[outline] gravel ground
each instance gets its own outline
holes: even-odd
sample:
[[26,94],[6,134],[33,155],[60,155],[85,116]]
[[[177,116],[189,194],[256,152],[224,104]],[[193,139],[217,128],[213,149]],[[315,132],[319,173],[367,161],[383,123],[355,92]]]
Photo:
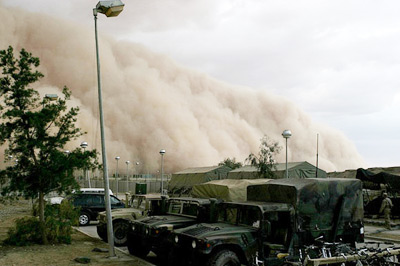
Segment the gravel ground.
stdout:
[[[109,258],[108,253],[107,244],[97,239],[92,238],[75,230],[72,236],[72,243],[68,245],[67,244],[53,245],[36,245],[24,247],[0,246],[0,265],[15,266],[23,265],[38,266],[49,266],[58,265],[60,266],[83,265],[75,261],[76,258],[82,257],[90,259],[90,265],[95,266],[145,266],[152,265],[144,261],[116,250],[116,257]],[[0,244],[6,238],[8,229],[14,226],[15,219],[18,218],[31,215],[32,204],[26,200],[21,200],[16,202],[5,204],[0,203]],[[93,248],[97,248],[106,252],[94,252]]]

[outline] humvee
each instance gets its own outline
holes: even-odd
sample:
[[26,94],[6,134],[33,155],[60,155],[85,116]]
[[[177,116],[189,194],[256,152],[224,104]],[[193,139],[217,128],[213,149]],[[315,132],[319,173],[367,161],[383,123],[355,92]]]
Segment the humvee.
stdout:
[[[153,215],[157,214],[161,212],[161,194],[135,194],[130,197],[129,203],[130,208],[115,209],[111,211],[114,235],[114,244],[117,246],[125,246],[127,242],[127,234],[129,226],[129,222],[140,218],[149,215]],[[103,241],[107,241],[107,228],[106,211],[99,213],[97,220],[100,222],[97,226],[97,232],[99,236]]]
[[168,238],[171,248],[169,255],[169,264],[174,265],[211,265],[215,266],[226,265],[286,265],[297,264],[305,259],[304,254],[304,248],[308,245],[313,245],[316,238],[323,238],[327,241],[335,242],[340,241],[354,246],[356,242],[362,242],[364,237],[363,218],[363,205],[361,181],[354,179],[279,179],[260,185],[250,185],[247,189],[248,201],[240,203],[236,202],[229,202],[218,204],[217,223],[201,223],[175,230]]
[[217,200],[213,199],[206,199],[186,197],[180,198],[171,198],[166,201],[165,212],[163,215],[151,216],[136,220],[131,222],[131,229],[128,233],[128,239],[127,244],[130,254],[142,257],[145,257],[151,250],[161,259],[166,259],[169,251],[166,241],[169,234],[174,229],[185,227],[196,223],[207,222],[211,222],[213,218],[211,214],[216,212],[212,210],[217,203]]

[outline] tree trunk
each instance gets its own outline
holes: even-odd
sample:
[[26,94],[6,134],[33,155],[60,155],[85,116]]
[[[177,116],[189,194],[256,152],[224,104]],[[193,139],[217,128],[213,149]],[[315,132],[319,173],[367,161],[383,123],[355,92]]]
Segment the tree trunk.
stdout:
[[42,237],[42,242],[45,246],[46,245],[48,244],[48,240],[47,240],[45,224],[44,209],[45,203],[44,198],[44,194],[45,193],[41,192],[39,194],[39,220],[40,230]]

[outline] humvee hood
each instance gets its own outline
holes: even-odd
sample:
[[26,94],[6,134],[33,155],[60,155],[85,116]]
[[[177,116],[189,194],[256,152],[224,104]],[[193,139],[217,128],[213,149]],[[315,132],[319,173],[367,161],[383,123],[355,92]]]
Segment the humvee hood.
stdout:
[[154,216],[145,218],[138,221],[136,222],[148,225],[154,227],[166,224],[178,224],[192,222],[196,219],[194,217],[178,216],[170,215],[167,215],[163,216]]
[[218,223],[208,224],[203,223],[197,224],[192,226],[176,230],[176,232],[185,235],[198,238],[204,238],[202,239],[223,235],[229,235],[233,234],[250,233],[255,232],[259,229],[254,227],[241,225],[236,225],[224,223]]

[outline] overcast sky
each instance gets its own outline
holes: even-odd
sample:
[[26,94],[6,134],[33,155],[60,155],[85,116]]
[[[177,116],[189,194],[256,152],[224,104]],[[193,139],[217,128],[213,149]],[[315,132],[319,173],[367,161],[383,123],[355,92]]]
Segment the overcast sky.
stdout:
[[[99,31],[112,35],[119,39],[140,43],[156,52],[168,55],[180,64],[200,71],[231,84],[247,86],[260,90],[267,90],[285,97],[308,113],[315,121],[327,124],[342,131],[355,145],[369,167],[378,166],[398,166],[400,143],[400,51],[400,19],[399,15],[400,1],[323,1],[319,0],[311,1],[223,0],[125,0],[125,10],[116,18],[107,18],[99,14]],[[16,0],[2,0],[5,5],[19,6],[30,11],[46,13],[93,27],[92,9],[98,1],[71,0],[67,1],[41,0],[30,1]]]

